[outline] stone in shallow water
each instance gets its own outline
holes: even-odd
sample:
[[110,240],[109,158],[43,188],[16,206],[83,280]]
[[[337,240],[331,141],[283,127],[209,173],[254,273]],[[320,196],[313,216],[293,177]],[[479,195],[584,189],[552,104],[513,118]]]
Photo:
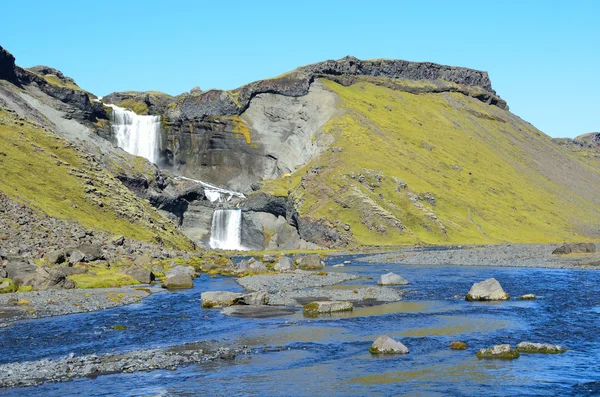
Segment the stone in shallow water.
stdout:
[[473,284],[473,285],[468,293],[465,298],[468,301],[492,301],[507,300],[511,297],[504,291],[499,282],[494,278],[490,278],[478,283]]
[[465,350],[469,347],[468,346],[465,342],[459,341],[454,341],[450,343],[450,349],[455,350]]
[[202,307],[206,308],[228,306],[234,305],[236,301],[242,298],[243,294],[234,292],[222,291],[210,291],[201,293]]
[[522,342],[516,346],[516,350],[520,352],[527,353],[559,354],[567,351],[567,349],[559,345],[555,345],[542,343]]
[[282,256],[279,261],[274,267],[275,270],[280,271],[284,271],[293,270],[294,266],[293,262],[290,258],[286,256]]
[[373,354],[405,354],[409,353],[408,348],[403,344],[393,339],[386,335],[380,335],[374,342],[370,347],[369,352]]
[[353,303],[346,301],[314,301],[303,306],[303,311],[305,316],[316,316],[320,314],[325,314],[338,312],[353,311]]
[[167,276],[162,285],[163,288],[176,289],[193,288],[193,284],[192,277],[188,274],[179,273],[181,274],[176,274],[171,276]]
[[503,359],[510,360],[518,358],[520,355],[518,351],[514,349],[508,344],[504,344],[500,345],[496,345],[490,348],[480,349],[476,354],[477,357],[481,359]]
[[536,299],[536,295],[532,294],[526,294],[519,297],[519,300],[534,300]]
[[380,276],[378,283],[378,285],[406,285],[410,283],[405,279],[399,275],[396,274],[392,272],[388,273]]
[[320,270],[324,268],[324,265],[319,255],[314,254],[312,255],[307,255],[300,258],[297,261],[298,268],[305,270]]

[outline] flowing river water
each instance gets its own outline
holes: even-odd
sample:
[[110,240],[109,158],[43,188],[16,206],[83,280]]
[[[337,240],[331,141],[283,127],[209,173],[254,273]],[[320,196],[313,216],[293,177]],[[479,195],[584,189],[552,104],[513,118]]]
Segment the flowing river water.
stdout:
[[[351,314],[307,320],[300,311],[273,318],[241,318],[222,315],[217,309],[201,309],[200,293],[207,290],[241,290],[233,278],[200,276],[190,291],[156,293],[139,304],[97,312],[19,322],[0,331],[0,363],[61,357],[72,352],[78,354],[122,352],[210,339],[227,340],[234,344],[251,346],[253,355],[239,356],[233,361],[221,361],[183,367],[176,370],[107,375],[29,388],[0,390],[0,395],[17,396],[341,396],[359,395],[380,396],[461,396],[484,395],[521,396],[600,396],[600,272],[592,271],[480,267],[436,267],[362,264],[359,257],[334,257],[327,265],[353,260],[347,267],[325,270],[351,272],[375,278],[386,271],[395,271],[412,283],[400,288],[407,293],[404,302],[356,308]],[[571,350],[562,355],[524,354],[514,361],[480,360],[475,357],[477,349],[501,343],[517,344],[522,341],[543,342],[563,345]],[[464,295],[473,283],[494,276],[513,298],[531,292],[538,296],[538,300],[489,303],[466,302],[456,294]],[[411,350],[409,355],[378,357],[367,352],[370,345],[379,334],[386,334],[404,343]],[[449,351],[448,344],[454,340],[462,340],[470,345],[467,351]],[[349,283],[338,288],[375,284],[375,279]],[[126,325],[127,331],[113,331],[113,325]]]

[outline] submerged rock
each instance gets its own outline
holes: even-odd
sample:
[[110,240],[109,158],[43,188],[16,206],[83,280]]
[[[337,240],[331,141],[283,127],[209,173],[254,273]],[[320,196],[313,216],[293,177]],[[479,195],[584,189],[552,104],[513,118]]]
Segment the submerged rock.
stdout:
[[243,297],[242,293],[233,292],[225,291],[210,291],[201,293],[202,307],[205,308],[220,307],[225,306],[229,306],[234,305],[237,301]]
[[410,283],[405,279],[399,275],[396,274],[392,272],[388,273],[380,276],[378,283],[378,285],[406,285]]
[[305,316],[316,316],[320,314],[326,314],[338,312],[353,311],[353,303],[346,301],[314,301],[303,306],[303,312]]
[[518,351],[514,349],[508,344],[504,344],[500,345],[496,345],[490,348],[480,349],[476,354],[477,357],[481,359],[503,359],[510,360],[518,358],[520,355]]
[[320,256],[315,254],[316,255],[307,255],[300,258],[297,261],[298,268],[305,270],[320,270],[324,268],[324,264],[321,260]]
[[369,349],[369,352],[373,354],[405,354],[409,353],[408,348],[403,344],[393,339],[386,335],[380,335],[374,342]]
[[565,353],[567,349],[559,345],[555,345],[542,343],[522,342],[515,347],[518,352],[529,353],[556,354]]
[[468,346],[465,342],[459,341],[454,341],[450,343],[450,349],[455,350],[465,350],[469,347]]
[[519,297],[519,300],[534,300],[536,299],[536,295],[532,294],[526,294]]
[[511,297],[503,290],[500,284],[495,278],[491,278],[478,283],[476,283],[473,285],[468,293],[465,298],[468,301],[492,301],[507,300]]

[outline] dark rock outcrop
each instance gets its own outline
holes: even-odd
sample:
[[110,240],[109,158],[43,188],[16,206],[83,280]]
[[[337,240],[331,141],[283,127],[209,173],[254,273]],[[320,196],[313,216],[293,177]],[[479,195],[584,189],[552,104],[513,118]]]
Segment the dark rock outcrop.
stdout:
[[18,82],[15,70],[16,66],[15,65],[15,59],[13,55],[7,51],[0,45],[0,80],[6,80],[13,83],[18,83]]
[[566,244],[562,246],[555,249],[552,254],[556,255],[560,255],[576,253],[595,253],[597,250],[595,244],[591,243],[572,243],[570,244]]

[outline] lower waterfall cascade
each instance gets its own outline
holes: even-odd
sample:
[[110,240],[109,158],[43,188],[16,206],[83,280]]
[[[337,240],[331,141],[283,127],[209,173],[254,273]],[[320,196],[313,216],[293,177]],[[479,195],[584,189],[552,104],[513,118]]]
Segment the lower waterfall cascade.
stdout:
[[242,211],[239,209],[218,209],[213,213],[211,229],[211,235],[209,243],[210,247],[215,249],[232,250],[245,250],[241,243],[242,219]]
[[105,104],[112,109],[111,116],[111,126],[117,140],[117,145],[129,153],[134,155],[143,157],[156,164],[158,160],[158,146],[160,130],[160,116],[144,115],[139,115],[132,111],[110,104]]

